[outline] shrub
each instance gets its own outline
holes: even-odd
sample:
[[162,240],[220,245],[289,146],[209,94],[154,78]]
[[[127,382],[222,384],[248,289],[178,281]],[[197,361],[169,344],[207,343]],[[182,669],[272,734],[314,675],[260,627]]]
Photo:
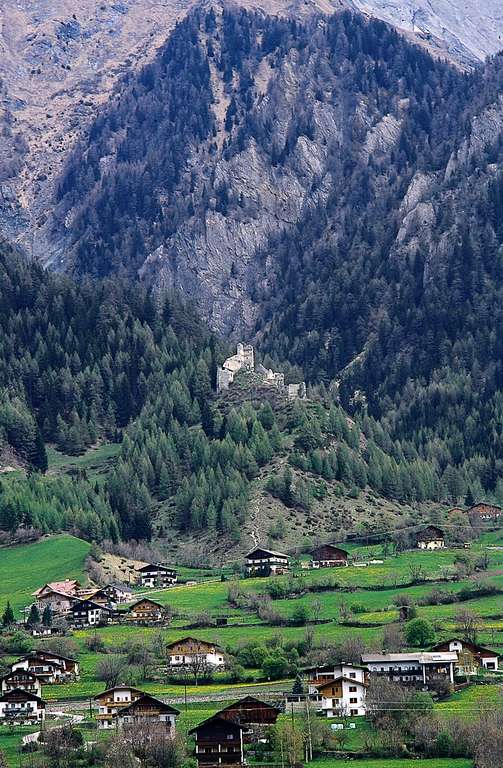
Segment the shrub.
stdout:
[[414,618],[408,622],[405,628],[405,637],[408,644],[415,647],[420,647],[432,644],[435,639],[435,631],[431,622],[426,619],[420,618]]

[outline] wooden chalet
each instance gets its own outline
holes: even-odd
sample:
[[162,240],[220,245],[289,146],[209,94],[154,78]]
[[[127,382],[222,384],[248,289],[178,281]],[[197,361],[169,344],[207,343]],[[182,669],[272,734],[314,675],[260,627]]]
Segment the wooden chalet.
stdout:
[[498,519],[503,516],[503,510],[500,506],[483,502],[478,502],[467,510],[469,517],[475,521],[479,520],[486,521],[493,521]]
[[28,671],[21,669],[12,671],[5,675],[0,680],[0,693],[7,693],[16,689],[20,689],[41,697],[42,687],[41,680],[34,674]]
[[67,679],[79,679],[79,665],[77,660],[72,658],[67,657],[49,650],[40,649],[35,652],[39,657],[51,661],[57,662],[62,668]]
[[483,668],[489,670],[497,671],[499,664],[499,657],[497,653],[483,646],[458,638],[454,638],[438,643],[433,647],[432,651],[447,652],[454,652],[458,654],[458,664],[456,668],[458,672],[471,673],[477,672],[477,668]]
[[189,731],[189,734],[195,737],[195,754],[199,768],[218,768],[221,766],[236,767],[244,765],[244,751],[243,726],[235,721],[220,717],[218,713]]
[[349,556],[347,551],[332,544],[323,544],[316,548],[312,553],[312,567],[315,568],[347,566]]
[[175,733],[176,719],[179,714],[179,710],[164,702],[144,692],[144,694],[137,698],[131,703],[118,710],[116,717],[119,725],[138,723],[155,723],[165,728],[171,734]]
[[141,598],[130,606],[127,613],[126,620],[137,624],[149,626],[163,623],[164,619],[164,606],[157,602],[148,598]]
[[145,588],[166,588],[171,586],[177,582],[177,571],[174,569],[159,563],[155,564],[147,564],[138,569],[139,576],[138,581],[139,585]]
[[116,718],[119,712],[145,695],[143,691],[128,685],[119,685],[106,690],[93,698],[97,702],[98,708],[97,721],[99,729],[108,729],[114,727],[116,723]]
[[267,728],[275,724],[280,711],[278,708],[251,696],[246,696],[238,701],[229,705],[218,712],[218,717],[240,723],[243,727],[243,739],[245,743],[254,743],[266,734]]
[[184,667],[199,663],[214,667],[224,666],[225,662],[225,658],[222,650],[214,643],[190,637],[185,637],[167,645],[166,647],[169,658],[169,667]]
[[111,623],[114,619],[116,615],[115,610],[106,605],[100,604],[88,599],[79,599],[72,604],[71,613],[71,620],[74,627],[83,627],[102,626]]
[[64,668],[62,664],[58,662],[48,660],[34,652],[13,663],[11,667],[12,672],[26,671],[36,676],[43,684],[53,684],[65,682],[66,678]]
[[45,710],[46,706],[45,701],[35,694],[18,688],[4,693],[0,697],[0,722],[11,724],[37,724],[43,722],[45,718]]
[[289,563],[289,559],[287,555],[276,551],[270,550],[260,547],[255,547],[252,551],[247,554],[245,558],[245,568],[248,576],[267,576],[285,573],[288,571]]
[[433,550],[445,548],[445,538],[443,530],[436,526],[430,525],[425,528],[416,534],[416,544],[417,548],[425,550]]

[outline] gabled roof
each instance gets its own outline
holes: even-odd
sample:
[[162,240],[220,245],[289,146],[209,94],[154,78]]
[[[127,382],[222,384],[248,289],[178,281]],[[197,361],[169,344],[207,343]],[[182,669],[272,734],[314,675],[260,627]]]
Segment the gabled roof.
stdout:
[[302,668],[301,671],[303,672],[320,671],[320,672],[333,670],[339,667],[349,667],[361,670],[365,670],[367,668],[360,664],[356,664],[352,662],[346,662],[345,661],[332,664],[320,664]]
[[218,724],[224,726],[229,729],[237,731],[243,731],[243,726],[235,721],[220,717],[218,712],[216,714],[198,724],[187,732],[190,734],[196,733],[200,728],[209,725],[213,723]]
[[215,648],[219,648],[218,644],[213,642],[196,638],[190,636],[186,636],[170,643],[166,645],[167,649],[179,644],[188,642],[197,643],[197,644],[210,646]]
[[56,668],[64,669],[64,665],[61,661],[41,655],[35,651],[21,657],[21,658],[14,662],[13,661],[13,665],[17,664],[24,661],[33,662],[35,661],[42,662],[45,664],[51,665]]
[[0,682],[7,680],[15,676],[23,675],[28,678],[37,681],[41,679],[38,676],[28,670],[20,669],[18,670],[12,670],[1,677],[0,678]]
[[103,611],[107,611],[113,614],[113,609],[103,605],[94,602],[89,598],[82,598],[75,601],[74,605],[72,607],[72,611],[81,606],[85,605]]
[[416,534],[418,540],[428,540],[434,537],[439,539],[444,538],[444,531],[437,526],[433,525],[428,525],[423,529]]
[[69,596],[73,590],[80,586],[80,583],[76,580],[65,579],[67,580],[57,582],[53,582],[47,583],[32,593],[33,596],[37,596],[43,591],[47,588],[51,591]]
[[140,696],[146,695],[144,692],[130,685],[125,684],[123,685],[117,685],[105,690],[99,694],[94,697],[94,700],[100,700],[104,695],[109,694],[117,690],[128,690],[140,694]]
[[143,695],[120,710],[119,715],[120,716],[135,708],[146,704],[151,703],[161,708],[164,712],[168,712],[176,715],[181,714],[179,710],[155,697],[147,693],[143,693]]
[[330,680],[328,680],[315,686],[317,689],[322,690],[326,687],[330,687],[335,683],[339,681],[346,681],[354,685],[359,685],[363,687],[367,687],[365,683],[349,677],[344,675],[339,675]]
[[267,555],[272,556],[288,559],[288,555],[277,551],[271,550],[265,548],[260,546],[257,546],[253,549],[245,556],[247,559],[252,557],[256,553],[261,552]]
[[433,646],[432,649],[434,651],[438,650],[447,645],[453,642],[460,642],[464,648],[473,649],[478,652],[485,652],[490,654],[495,657],[500,656],[497,652],[479,644],[464,640],[460,638],[456,637],[452,637],[448,639],[438,643]]
[[35,700],[45,708],[46,703],[44,700],[35,694],[28,692],[20,688],[16,688],[11,691],[6,692],[0,696],[0,701],[17,701],[21,700],[26,701],[31,701]]
[[46,650],[42,648],[35,650],[34,654],[40,657],[44,658],[68,661],[73,663],[77,663],[77,660],[69,657],[64,656],[50,650]]
[[147,602],[159,608],[163,609],[166,607],[161,604],[147,597],[144,597],[139,599],[132,604],[128,607],[128,610],[132,610],[138,605],[141,603]]
[[175,568],[161,564],[147,564],[137,569],[137,572],[155,571],[155,570],[159,571],[163,571],[172,573],[173,572],[177,572]]
[[267,702],[260,700],[255,697],[251,696],[246,696],[223,708],[220,712],[224,712],[235,708],[241,705],[255,705],[259,707],[265,707],[276,710],[278,712],[282,711],[279,708]]
[[348,551],[337,545],[328,543],[329,544],[321,544],[313,549],[313,556],[317,554],[324,549],[328,549],[342,553],[347,556],[350,555]]

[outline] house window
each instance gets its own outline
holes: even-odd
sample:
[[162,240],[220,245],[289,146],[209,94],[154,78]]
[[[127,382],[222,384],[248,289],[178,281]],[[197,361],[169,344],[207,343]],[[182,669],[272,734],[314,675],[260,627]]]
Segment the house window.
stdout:
[[356,679],[356,673],[354,672],[350,672],[349,675],[349,677],[354,679],[355,677]]
[[351,709],[350,711],[350,715],[353,716],[357,716],[358,714],[358,710],[356,709]]
[[227,734],[227,737],[226,735],[227,740],[232,740],[234,738],[233,734]]
[[350,704],[357,704],[358,702],[357,697],[351,697],[350,700]]
[[349,686],[349,692],[355,692],[357,691],[357,687],[355,686]]

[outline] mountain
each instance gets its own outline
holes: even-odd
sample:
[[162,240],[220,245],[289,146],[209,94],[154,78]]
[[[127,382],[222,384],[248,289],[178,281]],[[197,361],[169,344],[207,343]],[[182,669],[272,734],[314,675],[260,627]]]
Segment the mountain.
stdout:
[[[0,232],[32,255],[56,264],[62,256],[56,244],[46,236],[45,223],[51,213],[54,185],[67,158],[120,83],[154,58],[177,22],[185,17],[196,4],[191,0],[122,0],[108,4],[97,0],[83,0],[77,9],[69,0],[5,0],[0,7],[0,127],[3,135],[0,153]],[[268,14],[290,16],[302,22],[319,11],[328,14],[349,8],[383,19],[436,54],[469,68],[500,48],[503,20],[498,0],[485,0],[484,4],[471,0],[387,0],[261,0],[252,4]],[[248,0],[240,0],[241,7],[252,7]]]
[[367,411],[398,441],[407,443],[406,451],[433,464],[442,477],[449,469],[453,488],[473,486],[479,494],[495,494],[501,466],[500,363],[501,140],[503,117],[500,98],[503,58],[498,57],[469,74],[434,58],[380,21],[347,12],[301,22],[236,9],[197,9],[179,24],[153,61],[139,74],[128,79],[73,152],[58,182],[54,216],[45,231],[64,257],[64,267],[76,274],[138,276],[158,290],[177,289],[193,297],[199,313],[221,334],[255,336],[263,352],[302,367],[308,381],[335,385],[342,404],[352,412]]
[[354,7],[358,10],[387,22],[391,24],[411,38],[420,41],[436,55],[444,56],[466,67],[470,67],[484,62],[487,57],[495,54],[503,48],[503,10],[499,0],[484,0],[480,2],[473,0],[353,0]]
[[274,387],[259,386],[254,375],[244,375],[223,395],[215,396],[216,367],[225,357],[224,349],[177,296],[166,296],[159,306],[142,286],[107,280],[74,282],[66,276],[53,274],[0,245],[0,530],[13,534],[31,528],[42,532],[71,531],[91,541],[158,538],[178,562],[185,558],[225,557],[230,548],[246,551],[258,539],[282,540],[284,545],[298,546],[300,538],[391,527],[405,521],[417,522],[445,492],[442,477],[419,457],[404,457],[379,425],[369,418],[356,423],[340,407],[312,390],[308,400],[292,402]]

